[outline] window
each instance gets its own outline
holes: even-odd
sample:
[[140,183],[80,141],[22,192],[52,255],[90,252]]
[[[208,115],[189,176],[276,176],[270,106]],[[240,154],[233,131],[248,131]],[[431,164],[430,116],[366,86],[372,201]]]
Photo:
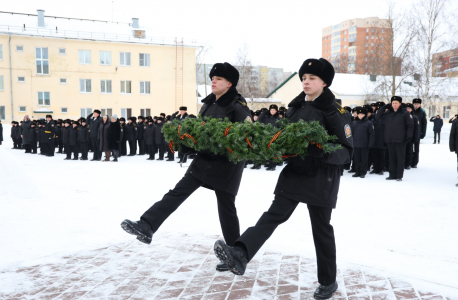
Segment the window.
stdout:
[[151,115],[151,109],[140,109],[140,115],[146,117],[152,116]]
[[60,78],[60,84],[67,84],[67,79],[65,78]]
[[373,51],[375,50],[371,50],[371,54],[373,54]]
[[111,65],[111,51],[100,51],[100,65]]
[[121,94],[131,94],[131,81],[121,81]]
[[349,32],[356,31],[356,26],[351,27],[349,28]]
[[101,116],[107,115],[107,116],[111,117],[112,115],[112,109],[110,108],[102,108],[101,111]]
[[36,48],[36,73],[39,74],[45,75],[49,75],[49,63],[48,52],[48,48]]
[[150,94],[150,81],[140,81],[140,94]]
[[93,112],[92,109],[93,108],[81,108],[80,113],[81,111],[81,115],[80,116],[84,118],[86,118]]
[[349,65],[348,63],[348,68],[355,68],[355,64],[354,63],[350,63]]
[[346,32],[348,31],[344,31],[344,34],[348,33]]
[[366,47],[370,46],[368,45],[370,44],[366,43]]
[[374,28],[372,28],[371,31],[374,32]]
[[332,34],[332,37],[339,36],[340,36],[340,32],[336,32]]
[[89,50],[78,50],[79,58],[79,64],[91,64],[91,51]]
[[5,114],[6,116],[5,111],[5,106],[0,106],[0,120],[5,120]]
[[332,44],[335,44],[340,43],[340,38],[332,40]]
[[3,60],[3,45],[0,45],[0,60]]
[[382,33],[384,33],[384,29],[382,29]]
[[126,119],[130,118],[131,116],[132,118],[132,109],[130,108],[121,108],[121,117],[125,118]]
[[356,48],[351,48],[353,49],[349,49],[349,53],[356,53]]
[[381,52],[382,56],[384,53],[383,49]]
[[23,50],[23,46],[16,46],[16,51],[18,51],[22,52]]
[[451,106],[444,106],[443,109],[443,118],[446,119],[450,118],[450,114]]
[[381,40],[384,40],[384,37],[382,35]]
[[346,38],[344,38],[343,40],[345,43],[346,39]]
[[25,82],[25,77],[21,76],[18,77],[18,82]]
[[349,60],[351,61],[356,60],[356,56],[349,56]]
[[123,66],[131,66],[131,58],[130,53],[125,52],[121,52],[120,55],[120,65]]
[[340,45],[336,45],[338,46],[334,46],[331,48],[331,52],[332,51],[340,50]]
[[367,27],[366,32],[369,32],[369,28],[368,29]]
[[429,115],[431,116],[435,116],[436,114],[435,110],[436,112],[435,106],[430,106],[429,109]]
[[4,76],[2,75],[0,75],[0,91],[4,91]]
[[68,108],[66,107],[61,107],[61,113],[68,113]]
[[80,79],[80,93],[91,93],[91,79]]
[[19,106],[19,112],[26,112],[26,106]]
[[369,36],[366,36],[366,39],[369,39]]
[[38,92],[38,105],[41,106],[49,106],[50,104],[50,92]]
[[365,59],[366,63],[368,60],[367,56]]
[[347,45],[343,45],[345,46],[342,48],[346,49],[347,47]]
[[59,55],[66,55],[66,48],[59,48]]
[[140,53],[139,56],[140,61],[139,65],[142,66],[149,67],[150,65],[150,54],[146,54]]
[[112,81],[110,80],[101,80],[101,93],[106,94],[111,94],[112,92]]
[[371,43],[371,47],[375,46],[374,45],[374,43]]
[[374,35],[373,36],[372,34],[371,39],[374,39]]
[[368,50],[366,50],[366,54],[368,54]]

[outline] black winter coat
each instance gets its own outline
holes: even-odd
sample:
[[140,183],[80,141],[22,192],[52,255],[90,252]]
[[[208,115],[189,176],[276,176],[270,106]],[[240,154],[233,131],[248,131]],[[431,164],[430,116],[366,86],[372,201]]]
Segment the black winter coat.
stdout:
[[78,128],[79,128],[78,135],[78,142],[81,143],[86,143],[90,141],[90,136],[89,129],[87,125],[85,126],[80,125]]
[[55,127],[55,140],[58,141],[62,141],[62,127],[57,125]]
[[458,154],[458,119],[452,123],[449,140],[449,143],[450,151]]
[[143,140],[144,138],[144,127],[145,123],[143,122],[139,122],[137,125],[137,139],[139,140]]
[[[245,160],[236,164],[229,161],[227,156],[214,154],[205,152],[206,153],[198,153],[192,162],[186,173],[191,175],[200,181],[204,183],[204,187],[211,189],[223,191],[233,195],[237,195],[245,164]],[[232,122],[243,122],[251,116],[245,100],[237,91],[235,88],[230,88],[228,92],[221,96],[217,101],[215,95],[211,94],[202,100],[203,105],[199,113],[203,118],[207,117],[218,118],[222,119],[227,118]]]
[[121,141],[121,128],[119,120],[115,121],[117,122],[112,122],[109,128],[108,133],[108,145],[111,150],[117,150],[119,149],[119,145]]
[[442,127],[443,127],[443,119],[439,118],[438,120],[436,117],[432,117],[429,121],[434,123],[433,130],[435,132],[440,132]]
[[413,117],[403,107],[399,107],[399,109],[395,112],[390,103],[379,109],[376,115],[376,119],[384,121],[385,127],[385,143],[407,143],[412,139],[414,127],[413,124]]
[[307,156],[303,159],[299,157],[293,157],[288,164],[282,171],[278,180],[274,193],[296,201],[327,208],[336,208],[337,196],[339,188],[341,175],[340,166],[349,163],[353,152],[353,138],[350,127],[348,112],[339,106],[336,102],[334,94],[326,87],[322,94],[313,101],[306,101],[304,91],[289,103],[289,108],[285,114],[291,123],[297,122],[302,119],[307,122],[318,121],[327,130],[330,135],[337,135],[336,143],[342,145],[342,148],[321,158],[316,158],[311,156]]
[[78,127],[79,126],[75,127],[72,126],[69,131],[69,145],[72,146],[76,146],[78,143]]
[[89,118],[87,124],[88,127],[90,132],[90,138],[93,139],[97,139],[98,137],[99,127],[101,124],[103,122],[101,117],[100,116],[95,119],[93,118]]
[[269,110],[262,112],[257,121],[264,124],[270,124],[273,126],[278,128],[280,126],[276,122],[281,119],[277,112],[275,115],[271,115],[270,111]]
[[146,126],[145,135],[146,145],[153,145],[155,142],[155,125],[153,124]]
[[421,133],[420,127],[420,123],[417,117],[417,116],[412,113],[413,123],[414,127],[413,134],[411,141],[414,143],[416,143],[420,141]]
[[[19,126],[12,126],[11,131],[11,137],[15,139],[20,138],[21,138],[21,127]],[[28,141],[23,139],[23,144],[29,144]],[[28,134],[27,137],[28,139]]]
[[377,120],[373,117],[372,122],[374,126],[374,143],[373,148],[382,149],[386,149],[386,145],[384,135],[385,137],[385,125],[383,121],[381,120]]
[[373,123],[366,118],[368,117],[364,117],[361,121],[359,118],[352,122],[351,129],[353,137],[353,144],[354,148],[373,148],[375,132],[374,133]]
[[159,145],[166,144],[165,138],[163,133],[162,132],[162,128],[165,123],[163,122],[159,123],[157,123],[154,127],[154,140],[157,145]]
[[69,142],[69,136],[71,127],[65,127],[65,125],[62,129],[62,140],[63,144],[68,144]]
[[44,127],[38,127],[37,130],[37,139],[40,144],[41,147],[41,143],[44,143],[45,142]]
[[110,120],[108,118],[105,124],[102,120],[102,122],[99,126],[99,130],[98,134],[99,144],[100,145],[99,150],[102,151],[109,151],[112,149],[109,147],[108,138],[108,133],[109,129],[111,126]]
[[55,132],[55,125],[53,120],[47,122],[44,128],[44,135],[45,137],[44,142],[47,143],[52,143],[54,142]]
[[35,125],[35,127],[31,127],[29,131],[28,139],[30,139],[27,142],[32,145],[36,145],[37,141],[38,141],[37,136],[38,130]]
[[120,140],[121,142],[125,142],[126,140],[125,136],[124,131],[126,125],[125,123],[123,124],[120,123]]
[[413,111],[414,113],[417,117],[420,123],[420,137],[422,140],[425,136],[426,134],[427,124],[426,113],[421,107]]
[[[31,127],[31,120],[26,120],[28,121],[23,121],[21,126],[21,134],[23,137],[23,144],[28,144],[27,140],[28,141],[29,140],[28,137],[29,131]],[[20,135],[19,136],[20,138]]]
[[137,138],[137,126],[136,124],[132,122],[133,123],[129,123],[124,127],[123,128],[123,133],[125,137],[125,140],[130,141],[135,141]]

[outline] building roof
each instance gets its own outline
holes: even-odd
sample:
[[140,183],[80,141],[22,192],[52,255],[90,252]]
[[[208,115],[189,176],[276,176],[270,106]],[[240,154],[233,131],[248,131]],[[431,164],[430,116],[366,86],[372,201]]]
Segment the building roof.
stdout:
[[[46,37],[52,37],[72,39],[93,40],[113,42],[149,44],[162,45],[176,45],[175,38],[168,38],[152,36],[153,29],[141,26],[141,19],[139,28],[133,28],[131,23],[114,22],[106,21],[82,19],[60,17],[54,16],[44,16],[44,27],[38,27],[38,15],[8,12],[0,12],[0,34],[7,34]],[[183,40],[183,45],[187,47],[196,47],[200,46],[194,41],[188,40]],[[141,30],[145,31],[145,38],[136,38],[134,35],[134,30]]]
[[284,85],[290,80],[298,73],[296,72],[295,72],[292,74],[278,86],[265,97],[268,98],[272,95]]

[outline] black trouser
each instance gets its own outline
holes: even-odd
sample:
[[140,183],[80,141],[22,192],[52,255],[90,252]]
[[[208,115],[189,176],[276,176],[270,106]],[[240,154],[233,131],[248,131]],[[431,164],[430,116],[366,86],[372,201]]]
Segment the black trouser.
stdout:
[[[19,141],[21,140],[18,138],[12,138],[13,142],[13,147],[16,149],[20,149],[20,145],[21,145]],[[23,145],[26,146],[28,145]]]
[[58,144],[58,152],[61,153],[62,153],[63,149],[63,143],[61,140],[57,142]]
[[82,156],[83,159],[87,159],[88,157],[88,143],[86,142],[79,142],[80,146],[79,148],[81,152]]
[[49,141],[48,141],[45,143],[44,144],[46,151],[45,149],[45,154],[48,156],[54,156],[55,151],[54,140],[52,139]]
[[[198,180],[189,174],[186,174],[177,184],[174,189],[169,191],[161,200],[157,202],[141,216],[141,219],[147,221],[151,226],[153,232],[156,232],[165,220],[197,189],[203,185],[204,183]],[[229,246],[233,246],[235,242],[240,235],[239,222],[235,205],[235,195],[230,194],[221,190],[215,189],[215,192],[217,200],[219,217],[222,230],[226,242]],[[190,215],[190,218],[194,218],[198,216]]]
[[373,161],[373,148],[370,148],[368,152],[368,163],[367,168],[368,166],[368,170],[369,172],[371,165],[372,167]]
[[420,140],[412,145],[414,145],[414,150],[412,162],[412,166],[417,166],[417,165],[419,162],[419,156]]
[[440,144],[440,133],[442,132],[438,131],[436,132],[435,130],[434,135],[434,144],[436,141],[436,135],[438,139],[437,139]]
[[154,158],[155,156],[155,147],[152,145],[147,145],[148,150],[149,158]]
[[353,152],[355,167],[355,174],[358,175],[366,175],[367,173],[368,168],[369,150],[368,148],[360,148],[356,147]]
[[165,149],[165,145],[163,144],[156,144],[159,152],[159,159],[163,159],[164,157]]
[[275,171],[276,167],[276,163],[272,160],[268,160],[268,168],[274,169]]
[[19,148],[21,148],[23,144],[23,140],[20,136],[18,139]]
[[93,151],[93,159],[96,160],[101,160],[102,154],[101,150],[100,152],[99,140],[96,138],[91,138],[91,142]]
[[144,155],[145,153],[145,140],[143,139],[139,140],[138,139],[138,143],[139,153],[140,155]]
[[[318,275],[318,280],[321,285],[330,285],[336,281],[336,248],[333,228],[330,224],[332,209],[310,205],[307,205],[310,218],[317,259]],[[269,237],[273,234],[277,226],[287,221],[297,206],[299,202],[290,199],[283,196],[275,195],[275,199],[267,212],[265,212],[254,226],[247,229],[236,242],[234,245],[243,244],[248,252],[248,259],[251,260]]]
[[124,156],[127,155],[127,141],[123,139],[120,143],[120,156]]
[[136,140],[128,140],[130,151],[130,155],[135,155],[136,153]]
[[184,163],[188,162],[187,161],[187,155],[183,154],[180,150],[178,153],[179,160]]
[[[25,153],[31,153],[31,144],[26,144],[22,146],[24,147],[25,150]],[[20,149],[21,145],[18,139],[17,146],[18,144],[18,149]]]
[[410,167],[412,166],[413,154],[413,142],[409,142],[407,143],[406,144],[406,148],[405,163],[405,167]]
[[75,145],[68,145],[67,149],[67,153],[65,154],[67,154],[66,158],[69,159],[71,159],[71,155],[72,153],[74,154],[74,158],[78,158],[77,146]]
[[30,154],[31,153],[37,153],[37,142],[32,142],[31,144],[27,145],[24,146],[30,146],[31,150]]
[[167,153],[167,158],[173,160],[175,159],[175,155],[174,152],[171,151],[169,146],[167,145],[166,144],[167,149],[166,147]]
[[375,173],[379,173],[383,172],[385,165],[385,158],[386,150],[384,149],[373,148],[373,155],[374,169]]
[[390,162],[389,167],[389,177],[398,179],[402,179],[403,177],[405,162],[406,144],[404,143],[387,143],[389,155]]

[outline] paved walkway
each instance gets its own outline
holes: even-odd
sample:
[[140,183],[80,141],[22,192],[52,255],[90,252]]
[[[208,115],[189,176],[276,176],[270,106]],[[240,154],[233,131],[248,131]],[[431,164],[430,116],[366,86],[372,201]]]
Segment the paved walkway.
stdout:
[[[260,253],[249,265],[244,276],[236,276],[228,272],[222,273],[215,271],[216,259],[213,252],[213,245],[218,236],[208,236],[196,241],[196,237],[182,236],[172,236],[167,238],[167,246],[145,245],[135,241],[66,257],[56,264],[47,264],[13,270],[5,270],[0,273],[0,299],[108,299],[112,300],[137,299],[211,299],[313,299],[313,293],[318,284],[316,280],[316,265],[315,258],[271,252]],[[338,270],[338,280],[339,288],[332,299],[395,300],[413,299],[432,300],[458,300],[412,286],[409,282],[384,275],[376,271],[356,266]]]

